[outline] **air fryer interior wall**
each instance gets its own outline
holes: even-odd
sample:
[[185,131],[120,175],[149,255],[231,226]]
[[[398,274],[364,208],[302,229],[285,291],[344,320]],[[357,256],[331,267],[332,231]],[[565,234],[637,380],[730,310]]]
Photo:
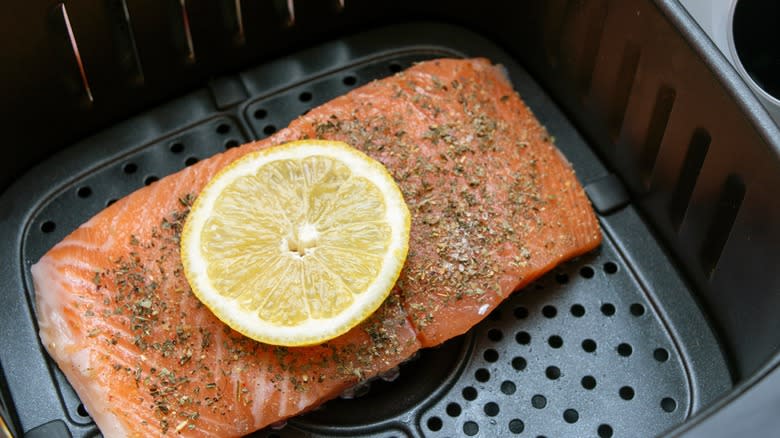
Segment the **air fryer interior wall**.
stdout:
[[[295,2],[294,18],[284,2],[247,2],[239,15],[231,2],[190,1],[182,11],[178,2],[110,2],[24,5],[8,27],[16,37],[0,41],[0,51],[15,55],[15,68],[1,72],[13,113],[10,143],[20,146],[20,158],[3,163],[7,180],[16,182],[2,197],[7,209],[2,228],[4,259],[20,261],[0,266],[6,288],[0,326],[10,340],[0,355],[7,391],[18,409],[17,426],[26,431],[55,419],[77,437],[95,432],[61,374],[46,359],[35,334],[27,268],[40,254],[105,204],[146,182],[236,143],[269,134],[309,106],[296,100],[299,87],[311,87],[318,103],[347,91],[344,73],[360,82],[389,73],[389,67],[433,56],[483,55],[506,65],[517,88],[575,166],[601,218],[607,238],[603,251],[563,267],[542,282],[545,292],[524,291],[473,332],[438,353],[455,367],[431,376],[440,388],[418,398],[415,408],[356,425],[323,424],[316,412],[284,432],[345,433],[413,434],[529,433],[543,422],[552,434],[622,432],[641,406],[646,431],[659,432],[680,423],[708,405],[732,385],[725,364],[739,388],[759,383],[776,361],[780,280],[767,267],[778,266],[780,207],[771,190],[780,183],[779,134],[742,83],[674,1],[575,1],[454,3],[374,2],[355,0],[346,2]],[[428,24],[383,29],[302,52],[292,50],[378,24],[423,17],[462,24],[478,33]],[[576,326],[585,320],[594,330],[606,321],[615,322],[630,341],[592,336],[605,363],[590,362]],[[80,198],[78,189],[91,178],[111,183],[109,191]],[[606,391],[595,397],[581,380],[587,370]],[[609,370],[627,363],[638,366],[620,383]],[[82,64],[77,63],[63,18],[67,12]],[[431,373],[424,356],[404,367]],[[142,171],[132,176],[121,167],[131,156]],[[212,125],[227,123],[231,138],[217,136]],[[536,375],[524,381],[535,394],[518,391],[518,376]],[[513,320],[516,308],[526,308],[532,319]],[[168,100],[164,105],[125,121],[129,115]],[[536,344],[518,342],[519,330],[527,333]],[[574,304],[584,307],[590,320],[575,315]],[[627,378],[656,372],[659,380]],[[181,157],[170,149],[175,142],[185,145]],[[43,163],[21,179],[17,177],[33,163]],[[73,147],[75,140],[113,125]],[[664,362],[654,356],[659,348],[670,354]],[[586,407],[558,406],[560,400],[569,400]],[[612,317],[602,310],[604,303],[616,306]],[[550,378],[548,368],[557,367],[563,377]],[[627,357],[618,350],[623,343],[632,346]],[[555,308],[557,318],[544,315],[548,305]],[[274,118],[256,117],[261,108]],[[415,375],[401,370],[401,381]],[[45,120],[47,130],[32,130]],[[185,90],[199,90],[176,99]]]

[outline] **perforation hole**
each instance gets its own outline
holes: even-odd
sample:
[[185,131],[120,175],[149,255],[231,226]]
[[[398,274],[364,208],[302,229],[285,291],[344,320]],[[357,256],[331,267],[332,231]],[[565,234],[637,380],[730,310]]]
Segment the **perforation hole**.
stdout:
[[464,423],[463,428],[464,433],[469,436],[473,436],[477,434],[479,431],[479,427],[477,423],[472,421],[468,421]]
[[497,329],[493,328],[495,329],[490,329],[487,333],[487,337],[492,341],[497,342],[502,340],[503,338],[503,333],[501,330]]
[[172,153],[176,154],[180,153],[184,151],[185,147],[181,142],[176,142],[172,144],[171,144],[169,148]]
[[605,272],[608,274],[615,274],[618,270],[618,266],[613,262],[606,262],[603,267]]
[[613,430],[611,426],[607,424],[600,424],[597,430],[597,433],[599,438],[611,438],[613,435]]
[[669,354],[667,350],[663,348],[658,348],[654,350],[653,356],[656,361],[661,362],[666,362],[669,358]]
[[357,80],[358,79],[354,76],[350,75],[346,76],[345,76],[342,81],[344,85],[349,86],[353,86],[356,84]]
[[668,397],[661,399],[661,407],[665,412],[670,413],[676,410],[677,406],[677,405],[676,401],[672,398]]
[[531,341],[531,337],[529,333],[524,331],[521,331],[516,334],[515,339],[518,344],[524,345],[528,345]]
[[584,376],[581,380],[581,384],[584,389],[591,390],[595,388],[597,384],[596,380],[593,376],[587,375],[588,376]]
[[542,312],[543,315],[548,318],[554,318],[557,314],[557,310],[554,306],[550,305],[547,305],[543,307]]
[[512,366],[515,370],[522,371],[526,368],[527,364],[527,362],[525,358],[519,356],[512,358]]
[[431,417],[427,420],[427,426],[429,430],[434,431],[438,431],[442,429],[443,424],[442,420],[438,417],[435,416]]
[[516,386],[514,382],[510,381],[506,381],[502,382],[500,389],[502,393],[506,394],[507,395],[511,395],[515,393],[516,391]]
[[528,317],[529,313],[527,308],[521,306],[514,309],[513,313],[516,319],[524,319]]
[[128,174],[132,174],[136,172],[138,170],[138,166],[134,163],[130,162],[124,165],[123,168],[124,173]]
[[588,266],[585,266],[581,268],[579,272],[581,277],[588,279],[589,279],[593,278],[595,273],[592,267]]
[[92,194],[92,190],[89,186],[85,186],[80,188],[77,190],[77,196],[81,198],[87,198],[91,196]]
[[576,317],[580,317],[584,316],[585,312],[585,307],[579,304],[574,304],[573,306],[572,304],[570,311],[572,315]]
[[546,397],[540,394],[535,394],[531,399],[531,403],[534,408],[538,409],[542,409],[546,407],[547,403]]
[[584,351],[590,353],[594,352],[597,348],[597,344],[594,340],[590,339],[587,339],[583,340],[581,345]]
[[88,418],[90,416],[85,407],[82,403],[79,403],[76,410],[78,415],[82,417]]
[[566,273],[560,273],[555,275],[555,279],[557,283],[563,285],[563,284],[567,284],[569,281],[569,277]]
[[469,387],[465,387],[462,391],[462,395],[464,399],[468,401],[472,401],[476,399],[478,395],[477,391],[474,387],[468,386]]
[[501,311],[498,307],[489,314],[488,319],[492,321],[500,321],[502,317]]
[[633,349],[630,344],[626,343],[622,343],[617,346],[617,351],[620,356],[627,357],[631,355],[633,351]]
[[41,230],[43,233],[47,233],[47,234],[52,232],[56,230],[56,226],[55,222],[51,221],[44,221],[41,226]]
[[151,176],[146,177],[144,181],[144,183],[147,187],[160,179],[158,177],[154,175],[149,175]]
[[619,389],[619,395],[622,399],[627,401],[633,399],[635,395],[634,389],[632,387],[628,386],[624,386]]
[[391,62],[388,66],[389,70],[393,73],[397,73],[401,71],[402,69],[402,67],[400,63],[396,62]]
[[563,344],[563,341],[561,337],[556,335],[553,335],[548,338],[548,344],[553,348],[561,348]]
[[451,417],[457,417],[461,414],[462,410],[460,405],[456,403],[452,402],[447,405],[446,409],[446,413]]
[[492,363],[497,361],[499,357],[499,353],[496,350],[492,349],[487,349],[483,354],[483,358],[488,362]]
[[298,97],[301,102],[308,102],[312,100],[312,93],[308,92],[302,92]]
[[230,149],[239,146],[239,142],[238,141],[234,139],[231,139],[225,142],[225,149]]
[[638,317],[642,316],[645,312],[645,307],[641,304],[639,303],[635,303],[630,305],[630,313],[635,316]]
[[276,131],[276,127],[273,125],[266,125],[263,129],[263,133],[266,135],[271,135],[275,133]]
[[570,424],[576,423],[578,421],[579,417],[579,416],[578,412],[574,409],[566,409],[563,414],[564,421],[565,421]]
[[548,366],[545,371],[545,374],[549,380],[556,380],[561,377],[561,372],[559,368],[555,366]]
[[216,131],[219,134],[224,135],[230,132],[231,128],[229,124],[222,123],[217,126]]
[[509,423],[509,429],[511,433],[518,434],[522,433],[524,430],[524,422],[519,419],[512,419]]
[[490,377],[490,373],[487,369],[483,368],[479,368],[475,373],[475,379],[479,382],[483,383],[489,381]]
[[500,411],[500,408],[498,404],[494,402],[490,402],[486,404],[485,405],[483,409],[484,413],[488,416],[493,417],[498,415]]
[[254,111],[253,115],[255,119],[260,120],[264,119],[266,118],[268,113],[267,112],[265,109],[258,109]]
[[606,303],[601,306],[601,312],[606,316],[613,316],[615,313],[615,306],[610,303]]
[[190,166],[198,162],[199,161],[197,157],[188,157],[185,161],[185,166]]

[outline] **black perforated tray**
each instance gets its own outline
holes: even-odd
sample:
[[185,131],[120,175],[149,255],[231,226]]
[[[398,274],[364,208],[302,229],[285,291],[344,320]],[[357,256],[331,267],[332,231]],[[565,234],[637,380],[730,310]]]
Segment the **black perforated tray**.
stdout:
[[353,399],[337,399],[279,429],[260,430],[259,436],[291,437],[317,435],[423,436],[652,436],[678,424],[732,386],[728,372],[715,338],[679,274],[627,198],[618,179],[609,173],[558,109],[521,67],[493,44],[462,29],[429,23],[386,28],[337,41],[231,76],[216,79],[205,88],[122,123],[61,152],[30,172],[3,195],[0,279],[5,286],[0,309],[0,325],[4,338],[0,361],[24,431],[68,430],[74,436],[92,436],[98,432],[70,386],[40,345],[36,332],[30,265],[69,232],[115,200],[201,159],[252,139],[265,137],[307,110],[368,81],[381,78],[421,60],[439,57],[484,56],[505,66],[516,89],[555,138],[557,144],[571,162],[598,211],[605,238],[601,249],[564,265],[511,298],[469,333],[425,352],[402,366],[396,381],[373,381],[365,394]]

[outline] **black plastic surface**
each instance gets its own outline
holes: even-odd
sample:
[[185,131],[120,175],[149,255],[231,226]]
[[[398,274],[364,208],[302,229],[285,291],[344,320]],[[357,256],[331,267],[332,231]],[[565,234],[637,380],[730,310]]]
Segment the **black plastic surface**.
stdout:
[[[260,436],[337,435],[423,435],[446,436],[474,433],[490,436],[517,433],[553,436],[607,434],[647,436],[679,424],[730,388],[731,382],[718,344],[683,280],[631,203],[600,218],[606,236],[602,249],[556,270],[531,288],[516,295],[466,337],[430,351],[402,367],[399,379],[391,384],[376,383],[367,396],[349,401],[335,401],[279,430],[261,431]],[[310,108],[372,79],[385,76],[418,60],[442,56],[485,56],[504,65],[517,90],[554,137],[585,185],[602,180],[609,173],[552,101],[511,57],[484,39],[461,28],[426,23],[381,29],[320,46],[235,75],[216,79],[207,87],[118,125],[65,150],[34,169],[2,197],[3,205],[13,206],[2,213],[2,258],[14,262],[0,265],[0,275],[6,287],[0,312],[0,328],[8,337],[0,356],[24,431],[56,419],[64,420],[75,437],[92,435],[96,430],[67,382],[43,351],[36,336],[29,266],[54,244],[113,200],[195,161],[252,138],[262,138]],[[582,387],[586,374],[595,378],[596,388]],[[349,415],[362,409],[365,415]]]
[[608,214],[630,203],[630,197],[617,176],[613,174],[609,174],[591,183],[584,187],[587,194],[595,210],[602,215]]
[[724,437],[735,436],[768,437],[777,435],[777,406],[780,406],[780,371],[780,361],[775,361],[765,367],[745,385],[741,385],[728,395],[700,414],[693,420],[681,425],[671,432],[669,436],[692,437]]
[[70,438],[72,437],[64,421],[60,420],[55,420],[36,427],[28,431],[24,434],[24,438]]

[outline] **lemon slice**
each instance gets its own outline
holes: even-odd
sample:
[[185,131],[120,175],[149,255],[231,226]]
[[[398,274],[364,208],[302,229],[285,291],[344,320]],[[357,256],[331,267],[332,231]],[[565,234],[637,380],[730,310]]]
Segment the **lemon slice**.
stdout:
[[240,333],[264,343],[289,346],[317,344],[341,335],[373,313],[388,295],[399,275],[408,251],[410,215],[398,186],[380,163],[344,143],[332,141],[302,140],[248,154],[223,169],[209,182],[193,204],[182,233],[181,252],[185,275],[195,295],[221,320]]

